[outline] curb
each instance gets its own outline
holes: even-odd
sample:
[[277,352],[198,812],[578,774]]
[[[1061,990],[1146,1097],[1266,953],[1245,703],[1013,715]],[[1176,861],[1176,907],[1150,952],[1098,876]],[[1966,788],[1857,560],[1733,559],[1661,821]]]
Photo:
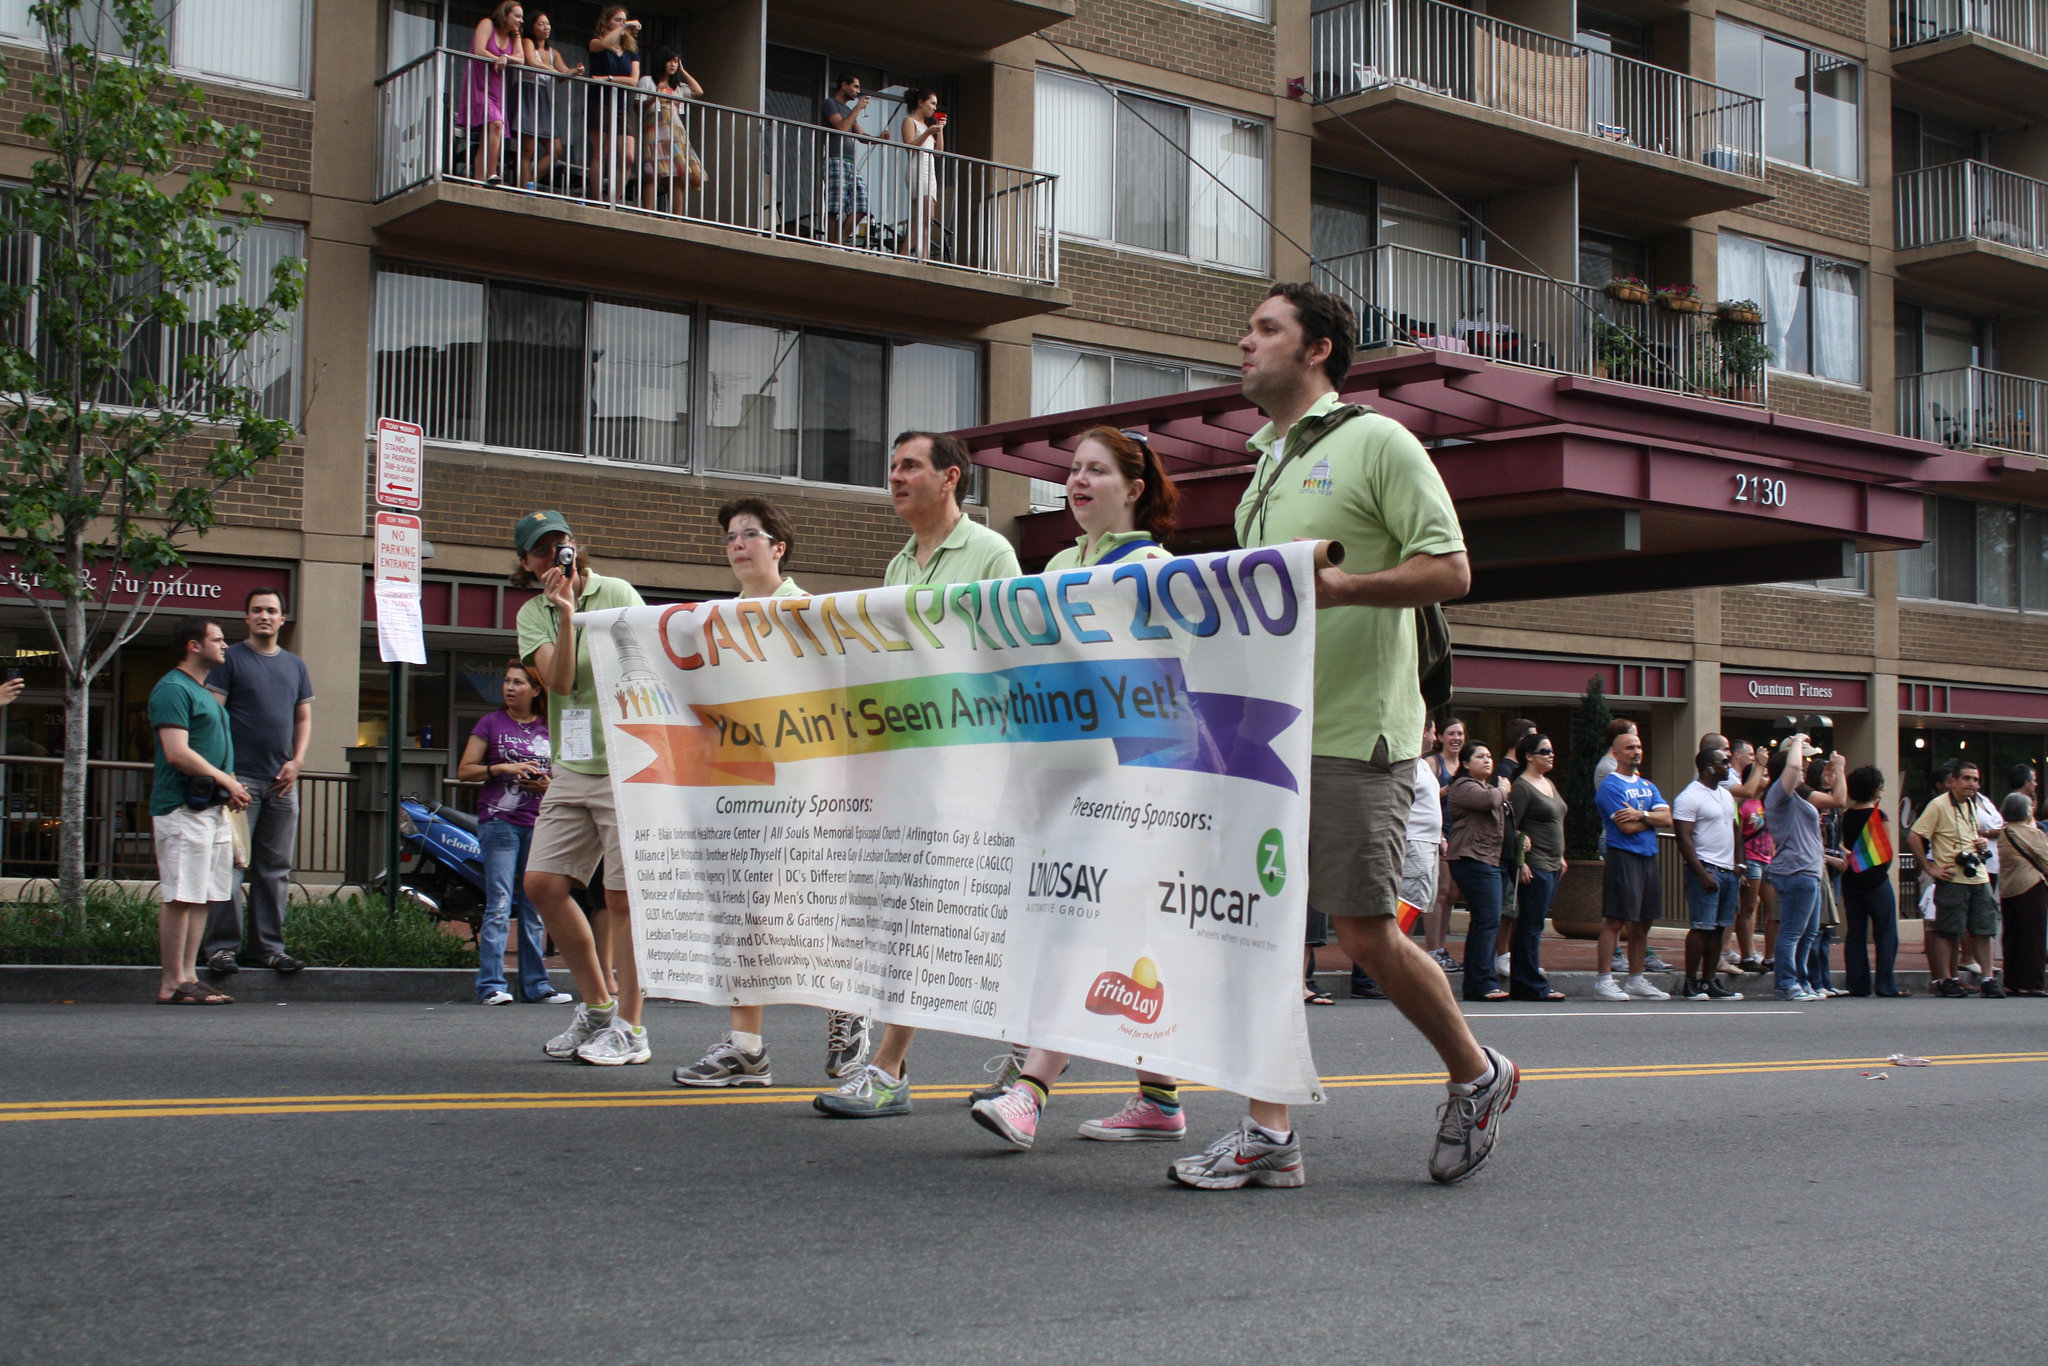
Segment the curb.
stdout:
[[[1554,971],[1545,973],[1553,989],[1563,992],[1569,1000],[1595,1001],[1593,986],[1597,974],[1590,971]],[[1773,984],[1770,975],[1754,976],[1746,974],[1733,982],[1733,989],[1744,992],[1744,1003],[1773,1000]],[[1340,1002],[1349,999],[1349,972],[1318,972],[1316,983]],[[1896,986],[1913,992],[1915,999],[1929,995],[1929,974],[1923,970],[1894,972]],[[1645,974],[1654,986],[1675,993],[1680,974]],[[1499,1002],[1503,1006],[1540,1006],[1543,1002]],[[1836,987],[1844,985],[1842,973],[1838,969],[1833,976]],[[1678,1002],[1684,1005],[1710,1006],[1723,1003],[1709,1002]],[[1630,1002],[1639,1005],[1660,1005],[1656,1002]],[[1453,981],[1455,991],[1462,974]],[[1605,1003],[1620,1007],[1622,1003]]]
[[[376,1002],[469,1004],[475,1001],[475,970],[467,969],[310,968],[292,975],[247,968],[228,977],[202,972],[206,984],[221,988],[239,1003],[259,1004],[282,1003]],[[156,966],[0,965],[0,1004],[40,1004],[58,1002],[89,1004],[144,1004],[153,1000],[161,972]],[[569,973],[560,970],[550,975],[559,990],[569,990]]]

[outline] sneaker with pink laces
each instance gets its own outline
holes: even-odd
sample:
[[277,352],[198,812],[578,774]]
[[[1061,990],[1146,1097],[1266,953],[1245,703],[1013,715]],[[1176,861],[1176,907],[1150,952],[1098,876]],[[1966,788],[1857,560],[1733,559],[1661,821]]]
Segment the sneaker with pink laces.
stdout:
[[978,1101],[971,1107],[970,1113],[976,1122],[999,1136],[1016,1149],[1027,1150],[1033,1146],[1039,1117],[1039,1102],[1037,1093],[1027,1084],[1019,1080],[995,1098]]
[[1079,1128],[1080,1135],[1085,1138],[1107,1141],[1157,1141],[1176,1140],[1184,1137],[1186,1130],[1185,1112],[1179,1109],[1169,1114],[1155,1102],[1141,1093],[1115,1115],[1086,1121]]

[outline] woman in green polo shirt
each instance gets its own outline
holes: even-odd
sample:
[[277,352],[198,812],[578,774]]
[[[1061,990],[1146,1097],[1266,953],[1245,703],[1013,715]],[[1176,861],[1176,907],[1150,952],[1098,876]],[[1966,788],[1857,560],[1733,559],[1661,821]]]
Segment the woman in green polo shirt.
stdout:
[[[1124,561],[1171,558],[1161,541],[1173,530],[1179,495],[1145,436],[1100,425],[1084,434],[1076,448],[1066,486],[1069,509],[1082,530],[1074,546],[1058,552],[1046,566],[1046,573]],[[1052,1086],[1067,1066],[1069,1055],[1035,1047],[1012,1064],[1018,1071],[1004,1090],[972,1105],[973,1119],[1017,1148],[1028,1149],[1034,1143],[1038,1120]],[[1111,1141],[1174,1140],[1185,1136],[1185,1122],[1174,1077],[1138,1072],[1140,1091],[1118,1114],[1081,1124],[1082,1137]]]

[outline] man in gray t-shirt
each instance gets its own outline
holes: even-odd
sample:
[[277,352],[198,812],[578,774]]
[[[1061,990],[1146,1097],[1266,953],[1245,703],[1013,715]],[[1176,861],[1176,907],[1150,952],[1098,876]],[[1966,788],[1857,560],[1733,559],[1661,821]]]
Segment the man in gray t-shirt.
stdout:
[[211,903],[203,954],[210,972],[235,973],[243,938],[241,904],[246,889],[251,943],[246,961],[286,974],[305,966],[286,952],[283,936],[284,913],[299,816],[296,781],[304,765],[310,734],[313,691],[305,661],[277,643],[285,612],[281,592],[261,588],[250,593],[244,608],[249,638],[227,650],[224,662],[209,673],[205,685],[225,703],[234,744],[235,776],[249,792],[250,858],[247,870],[238,868],[230,900]]
[[[868,210],[867,191],[855,165],[856,137],[827,135],[822,139],[823,149],[828,240],[839,243],[852,243]],[[849,72],[840,73],[833,94],[823,99],[820,123],[840,134],[858,134],[858,118],[870,102],[858,77]]]

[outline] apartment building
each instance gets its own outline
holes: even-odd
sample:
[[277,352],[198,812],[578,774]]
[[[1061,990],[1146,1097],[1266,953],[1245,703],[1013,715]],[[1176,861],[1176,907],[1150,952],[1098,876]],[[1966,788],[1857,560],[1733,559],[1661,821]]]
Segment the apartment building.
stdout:
[[[248,586],[281,585],[316,682],[314,768],[385,739],[389,703],[365,587],[370,437],[380,416],[425,429],[427,667],[411,671],[407,742],[451,751],[495,698],[521,594],[505,584],[513,519],[537,506],[565,509],[603,568],[668,601],[731,591],[711,512],[728,497],[760,492],[789,508],[799,536],[790,572],[815,591],[872,583],[903,538],[882,485],[890,435],[905,428],[973,430],[984,461],[972,508],[1040,557],[1068,533],[1054,483],[1077,414],[1102,408],[1147,425],[1188,476],[1191,549],[1225,544],[1245,414],[1228,412],[1241,324],[1271,279],[1310,275],[1353,296],[1364,322],[1359,389],[1430,439],[1485,553],[1476,600],[1453,611],[1461,697],[1482,733],[1523,712],[1556,729],[1590,673],[1648,726],[1658,777],[1676,778],[1700,729],[1769,730],[1788,712],[1826,711],[1844,748],[1910,775],[1957,751],[2006,763],[2048,753],[2048,497],[2037,394],[2048,374],[2048,160],[2034,106],[2048,104],[2048,17],[2010,0],[1742,3],[1384,0],[921,0],[859,8],[813,0],[658,0],[632,9],[643,70],[672,48],[703,94],[678,104],[591,79],[599,6],[534,2],[570,75],[521,78],[471,55],[484,9],[466,0],[183,0],[172,14],[172,60],[207,86],[217,115],[261,127],[271,218],[245,247],[251,267],[288,252],[309,261],[304,314],[261,372],[274,409],[299,416],[304,441],[229,497],[175,599],[233,616]],[[56,683],[26,610],[0,603],[0,646],[32,684],[7,718],[8,753],[55,749]],[[143,638],[100,695],[99,757],[144,757],[146,692],[161,669]],[[904,145],[905,95],[926,89],[947,113],[944,152]],[[0,105],[0,176],[26,169],[19,79]],[[819,122],[843,73],[871,96],[852,138]],[[1640,301],[1628,280],[1697,286],[1700,314]],[[28,32],[25,0],[0,0],[0,46]]]

